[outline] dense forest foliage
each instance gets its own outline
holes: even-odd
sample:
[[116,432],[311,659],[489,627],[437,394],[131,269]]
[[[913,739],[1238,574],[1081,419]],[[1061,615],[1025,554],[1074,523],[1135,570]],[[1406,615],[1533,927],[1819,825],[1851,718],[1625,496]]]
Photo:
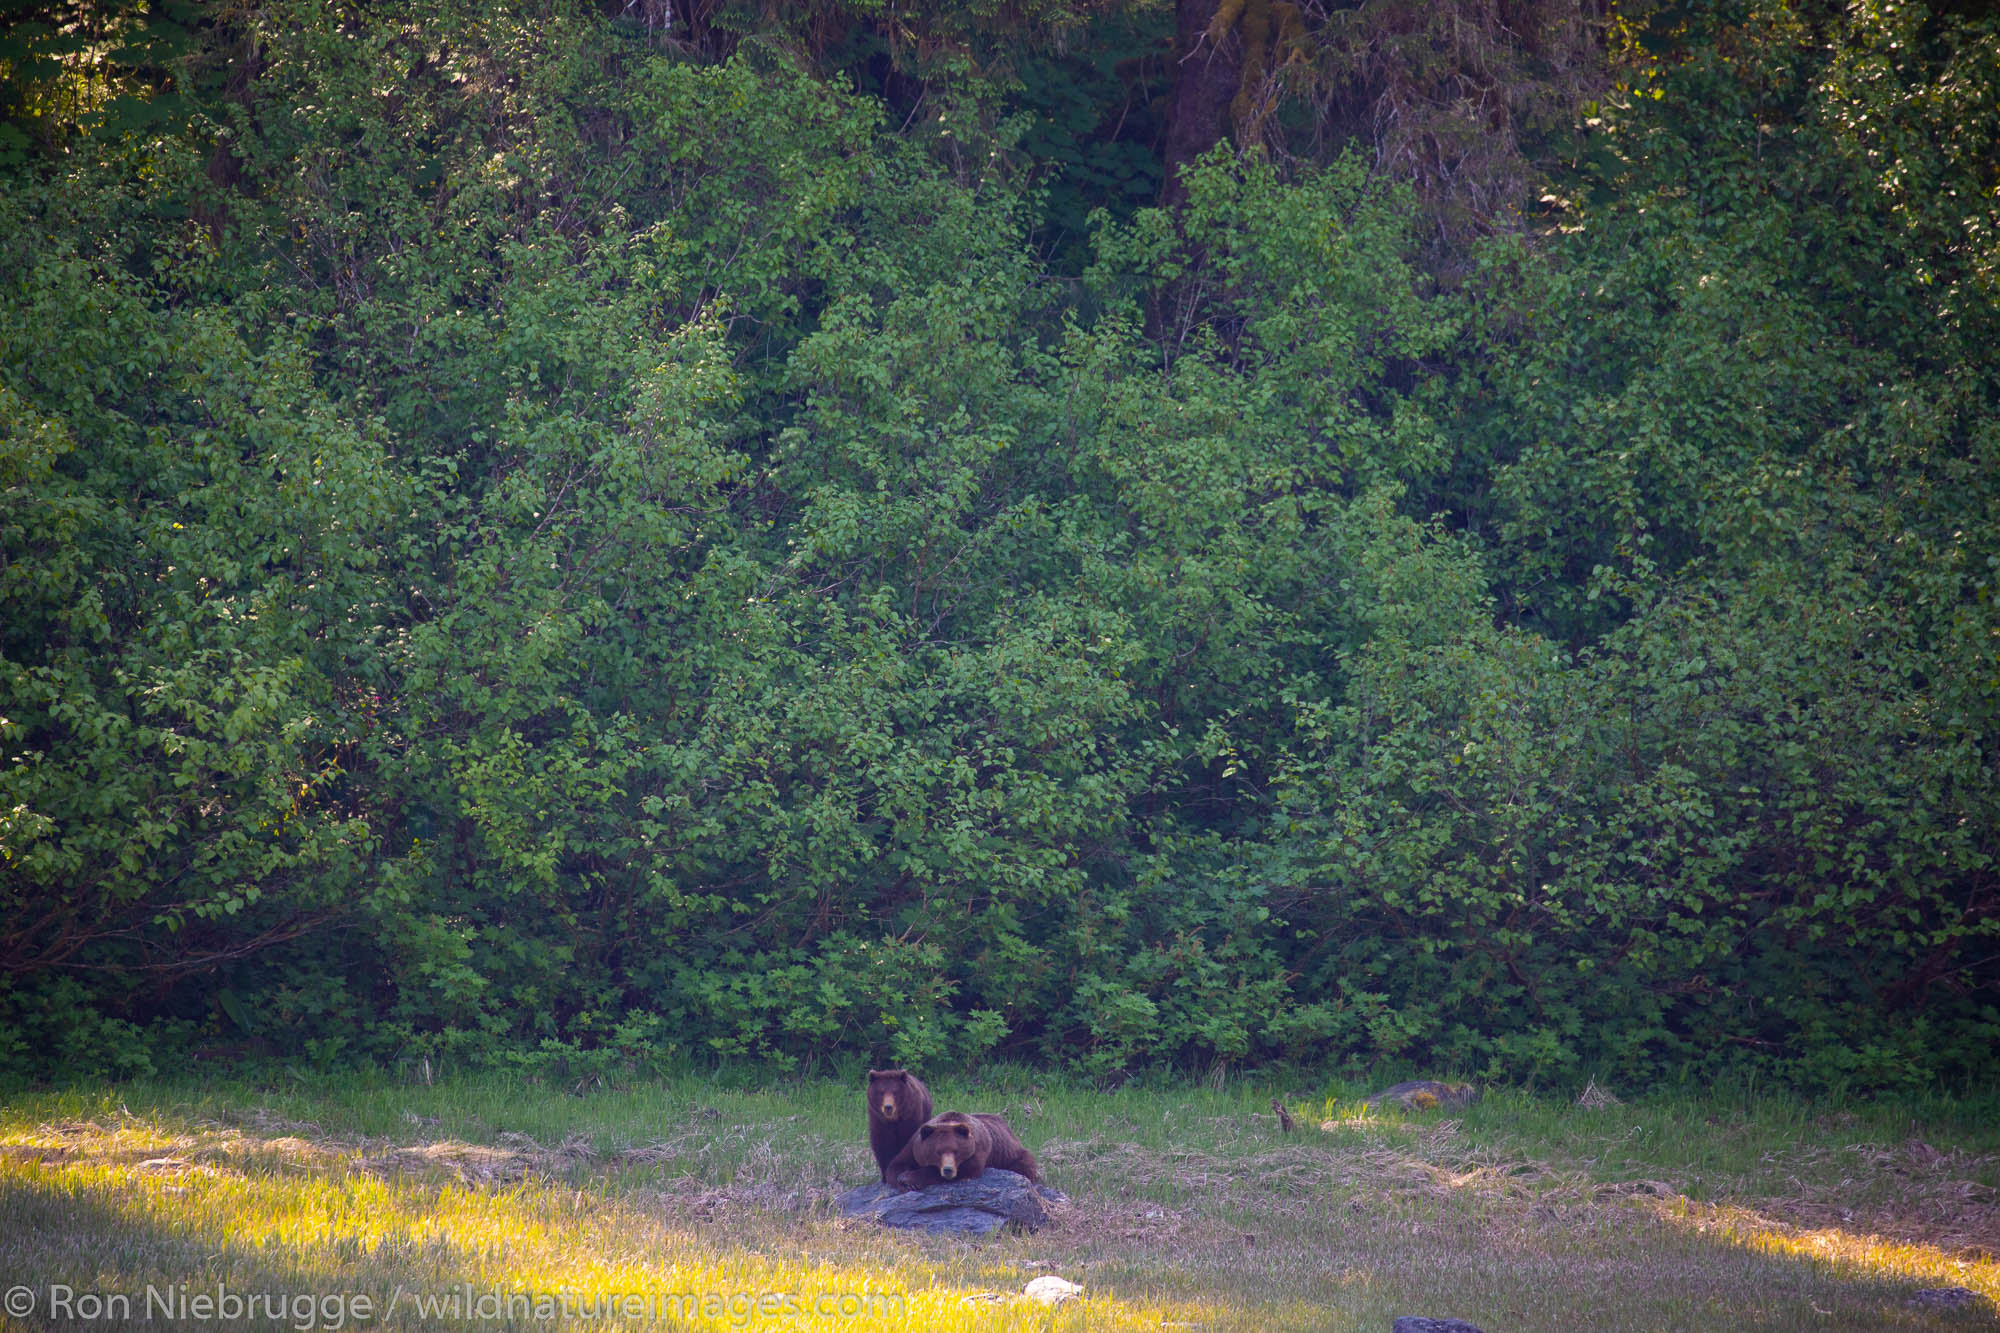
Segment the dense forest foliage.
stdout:
[[130,1072],[222,1048],[311,1062],[511,1061],[605,1070],[679,1059],[1036,1060],[1087,1072],[1285,1062],[1636,1082],[1747,1073],[1854,1088],[1991,1080],[2000,1063],[2000,26],[1981,6],[1824,0],[919,3],[229,0],[127,4],[11,3],[0,82],[0,1068],[33,1077]]

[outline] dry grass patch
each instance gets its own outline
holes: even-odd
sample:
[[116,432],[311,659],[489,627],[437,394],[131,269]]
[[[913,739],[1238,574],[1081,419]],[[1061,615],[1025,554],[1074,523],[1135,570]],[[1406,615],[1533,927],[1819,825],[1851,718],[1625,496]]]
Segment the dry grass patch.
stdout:
[[1845,1228],[1970,1258],[2000,1259],[2000,1190],[1986,1182],[2000,1172],[2000,1157],[1935,1147],[1913,1138],[1901,1145],[1854,1144],[1832,1151],[1821,1149],[1775,1155],[1773,1165],[1796,1185],[1797,1192],[1762,1200],[1759,1210],[1788,1226],[1801,1229]]
[[[1887,1239],[1837,1227],[1809,1232],[1770,1212],[1716,1209],[1690,1199],[1665,1162],[1656,1177],[1598,1180],[1589,1161],[1559,1153],[1533,1154],[1466,1132],[1461,1121],[1332,1116],[1327,1132],[1296,1134],[1221,1132],[1205,1136],[1211,1148],[1158,1151],[1111,1135],[1051,1141],[1037,1149],[1053,1177],[1076,1180],[1075,1222],[1050,1239],[1086,1270],[1129,1277],[1144,1273],[1149,1257],[1171,1252],[1191,1283],[1228,1283],[1236,1273],[1257,1272],[1264,1293],[1363,1309],[1397,1302],[1515,1329],[1576,1327],[1585,1314],[1598,1329],[1987,1327],[1993,1305],[1943,1312],[1909,1304],[1919,1286],[1966,1286],[1989,1300],[2000,1300],[2000,1267],[1972,1251],[1953,1252],[1914,1237],[1916,1219],[1949,1220],[1959,1237],[1977,1238],[1995,1219],[1984,1187],[1945,1184],[1947,1157],[1845,1153],[1844,1170],[1773,1173],[1740,1182],[1764,1190],[1810,1177],[1820,1194],[1790,1200],[1799,1213],[1843,1197],[1880,1198],[1898,1210],[1905,1238]],[[1901,1170],[1912,1163],[1939,1176],[1915,1194]],[[1961,1154],[1960,1168],[1992,1165]]]

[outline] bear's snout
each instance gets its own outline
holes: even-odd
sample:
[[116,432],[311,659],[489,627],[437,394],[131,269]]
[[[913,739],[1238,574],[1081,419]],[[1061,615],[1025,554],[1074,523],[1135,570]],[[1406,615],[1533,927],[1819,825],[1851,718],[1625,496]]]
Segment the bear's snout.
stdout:
[[948,1152],[941,1156],[938,1165],[938,1170],[941,1177],[948,1180],[954,1179],[957,1173],[957,1154]]
[[898,1118],[898,1108],[894,1095],[884,1095],[879,1105],[880,1114],[887,1120],[894,1120]]

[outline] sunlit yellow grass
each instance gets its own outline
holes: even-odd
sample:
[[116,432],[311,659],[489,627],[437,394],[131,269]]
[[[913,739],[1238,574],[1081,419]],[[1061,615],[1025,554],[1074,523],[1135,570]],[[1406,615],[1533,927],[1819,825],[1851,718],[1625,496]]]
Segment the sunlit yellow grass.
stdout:
[[2000,1260],[1955,1257],[1932,1245],[1889,1240],[1840,1228],[1799,1229],[1786,1226],[1747,1208],[1699,1203],[1677,1196],[1658,1201],[1657,1214],[1679,1227],[1761,1253],[1825,1263],[1886,1278],[1934,1280],[1939,1286],[1963,1286],[2000,1303]]
[[[238,1155],[239,1143],[176,1139],[139,1125],[89,1134],[38,1132],[8,1136],[0,1165],[0,1230],[27,1211],[47,1244],[41,1277],[83,1290],[140,1292],[147,1284],[268,1290],[288,1279],[312,1291],[370,1293],[376,1310],[413,1316],[415,1297],[568,1297],[601,1312],[607,1298],[639,1297],[649,1315],[633,1322],[660,1326],[651,1312],[668,1309],[679,1327],[731,1330],[773,1322],[806,1330],[845,1328],[971,1330],[1011,1328],[1031,1309],[1039,1327],[1116,1329],[1213,1322],[1213,1309],[1135,1304],[1096,1294],[1053,1311],[1019,1301],[1020,1278],[1004,1265],[967,1264],[966,1281],[939,1277],[920,1251],[871,1262],[833,1253],[783,1258],[723,1244],[615,1198],[546,1181],[487,1188],[377,1176],[352,1157],[326,1154],[302,1167],[273,1171],[262,1154]],[[201,1272],[178,1271],[167,1238],[197,1242],[208,1257]],[[834,1223],[820,1227],[831,1249],[849,1249]],[[601,1316],[576,1320],[596,1328],[621,1326]],[[37,1150],[61,1151],[60,1159],[39,1160]]]
[[[1494,1097],[1465,1117],[1366,1111],[1353,1101],[1292,1101],[1306,1132],[1282,1133],[1266,1093],[1212,1091],[971,1093],[1021,1116],[1049,1178],[1072,1196],[1048,1229],[970,1244],[836,1221],[826,1205],[843,1183],[873,1177],[850,1087],[814,1081],[738,1092],[697,1080],[588,1097],[550,1097],[495,1078],[438,1089],[385,1084],[345,1102],[325,1089],[273,1094],[232,1085],[166,1093],[115,1090],[24,1096],[0,1106],[0,1282],[136,1293],[147,1287],[367,1294],[377,1328],[565,1327],[535,1313],[419,1317],[411,1299],[568,1298],[588,1311],[568,1328],[1040,1329],[1383,1330],[1401,1313],[1454,1315],[1517,1333],[1731,1329],[1943,1330],[1986,1325],[1995,1307],[1913,1301],[1920,1288],[1963,1287],[1996,1298],[1994,1158],[1988,1139],[1908,1120],[1862,1137],[1797,1115],[1754,1123],[1730,1105],[1578,1112],[1520,1097]],[[1021,1300],[1023,1283],[1043,1273],[1082,1282],[1088,1299],[1051,1310]],[[646,1316],[605,1318],[603,1297],[648,1301]]]

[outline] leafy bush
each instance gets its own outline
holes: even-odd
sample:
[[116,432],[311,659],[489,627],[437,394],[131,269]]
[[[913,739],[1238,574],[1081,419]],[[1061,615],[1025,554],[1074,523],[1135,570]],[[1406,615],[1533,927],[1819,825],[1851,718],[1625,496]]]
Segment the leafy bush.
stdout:
[[[823,6],[788,26],[661,34],[567,3],[526,9],[443,1],[342,13],[294,2],[187,23],[162,10],[20,39],[46,56],[0,69],[4,105],[49,123],[0,140],[0,854],[0,1065],[40,1075],[141,1070],[163,1043],[253,1039],[292,1061],[509,1062],[572,1086],[630,1077],[679,1057],[940,1062],[1024,1054],[1105,1076],[1142,1062],[1449,1065],[1495,1077],[1659,1077],[1749,1069],[1852,1087],[1991,1075],[1995,1045],[1996,538],[1993,23],[1941,12],[1701,3],[1632,28],[1574,174],[1551,182],[1543,236],[1492,240],[1451,287],[1421,271],[1415,197],[1350,151],[1309,163],[1218,148],[1179,176],[1175,208],[1149,208],[1119,128],[1065,168],[1024,106],[1086,116],[1054,85],[1066,59],[1108,89],[1128,75],[1057,52],[1008,68],[986,45],[1017,22],[1063,32],[1069,10],[921,14],[908,52],[873,7]],[[1087,261],[1041,253],[1050,216],[1075,224],[1099,181]]]

